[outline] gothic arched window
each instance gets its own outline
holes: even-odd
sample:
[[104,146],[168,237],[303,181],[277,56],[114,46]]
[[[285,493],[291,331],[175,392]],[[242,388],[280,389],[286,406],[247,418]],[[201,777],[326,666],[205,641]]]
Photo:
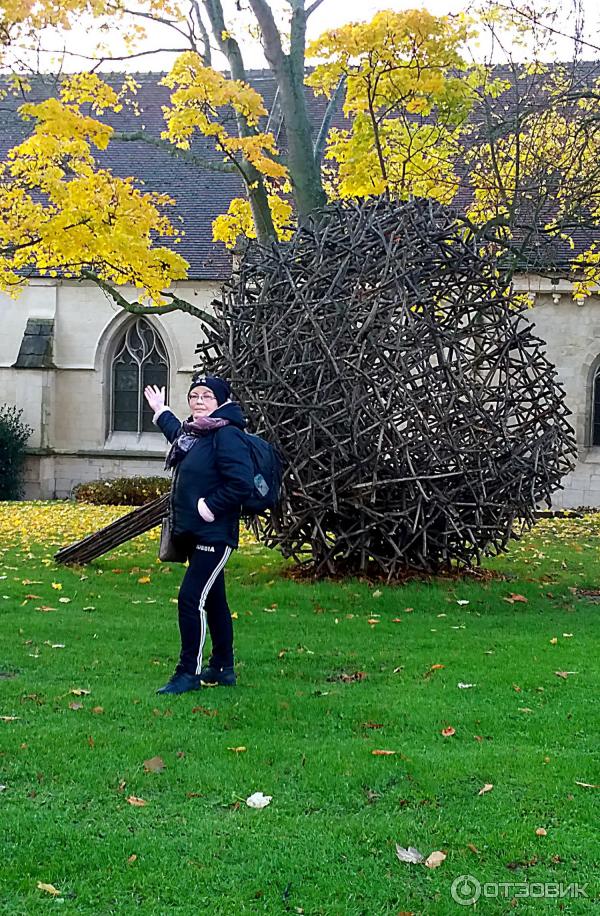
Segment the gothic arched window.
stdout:
[[591,442],[592,446],[600,446],[600,366],[597,367],[595,374],[592,387],[592,419]]
[[148,406],[143,395],[144,387],[149,384],[168,387],[169,370],[167,353],[161,340],[150,322],[141,316],[135,322],[128,325],[117,344],[111,367],[111,432],[123,431],[139,433],[156,431],[152,421],[153,412]]

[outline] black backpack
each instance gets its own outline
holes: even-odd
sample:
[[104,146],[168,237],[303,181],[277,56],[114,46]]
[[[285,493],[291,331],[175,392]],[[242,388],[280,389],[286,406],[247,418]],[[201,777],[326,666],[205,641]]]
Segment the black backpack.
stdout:
[[[279,503],[283,471],[283,461],[276,448],[259,436],[245,432],[244,437],[251,459],[254,471],[254,488],[252,493],[245,501],[241,507],[241,516],[250,516],[262,514],[267,510],[275,507]],[[212,439],[216,448],[216,438]]]
[[283,471],[283,462],[276,448],[259,436],[246,432],[244,437],[252,460],[254,471],[254,488],[252,493],[245,501],[241,508],[242,515],[257,515],[275,507],[279,503]]

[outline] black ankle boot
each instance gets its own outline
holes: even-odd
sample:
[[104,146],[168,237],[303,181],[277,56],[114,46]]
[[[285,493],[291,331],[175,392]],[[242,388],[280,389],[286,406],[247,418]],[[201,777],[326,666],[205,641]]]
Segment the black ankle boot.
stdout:
[[208,665],[202,669],[199,677],[201,686],[236,686],[236,676],[233,666],[225,667],[216,665],[210,660]]
[[200,676],[176,670],[174,674],[166,684],[155,692],[161,694],[179,694],[193,690],[197,690],[201,687]]

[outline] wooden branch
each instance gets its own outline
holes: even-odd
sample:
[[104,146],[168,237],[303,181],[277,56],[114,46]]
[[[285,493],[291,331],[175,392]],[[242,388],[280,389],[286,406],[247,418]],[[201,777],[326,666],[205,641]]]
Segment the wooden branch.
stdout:
[[169,290],[162,291],[163,296],[171,300],[175,309],[187,313],[200,320],[202,324],[208,326],[214,330],[220,329],[220,326],[213,315],[181,298]]
[[[506,6],[499,2],[498,7],[499,10],[503,9],[513,15],[517,13],[523,18],[529,21],[533,26],[537,25],[545,31],[555,35],[561,38],[568,38],[571,42],[575,40],[578,46],[589,48],[593,51],[600,51],[600,46],[588,41],[579,35],[575,38],[574,34],[568,34],[564,31],[556,28],[547,23],[542,21],[533,8],[533,12],[526,8],[521,8],[514,4]],[[494,33],[494,38],[498,38]]]
[[168,515],[170,494],[166,494],[130,512],[96,532],[79,541],[66,546],[58,551],[54,556],[57,563],[67,565],[73,564],[84,565],[153,528],[160,524],[163,518]]

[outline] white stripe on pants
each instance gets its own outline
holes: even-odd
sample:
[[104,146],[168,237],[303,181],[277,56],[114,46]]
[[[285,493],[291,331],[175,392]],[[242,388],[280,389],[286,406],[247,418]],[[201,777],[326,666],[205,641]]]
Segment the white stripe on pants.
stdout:
[[200,639],[195,674],[199,675],[202,668],[203,649],[206,638],[207,626],[207,622],[205,606],[208,595],[215,581],[219,574],[224,568],[232,552],[231,546],[226,546],[222,559],[218,563],[206,583],[201,594],[199,604],[200,626]]

